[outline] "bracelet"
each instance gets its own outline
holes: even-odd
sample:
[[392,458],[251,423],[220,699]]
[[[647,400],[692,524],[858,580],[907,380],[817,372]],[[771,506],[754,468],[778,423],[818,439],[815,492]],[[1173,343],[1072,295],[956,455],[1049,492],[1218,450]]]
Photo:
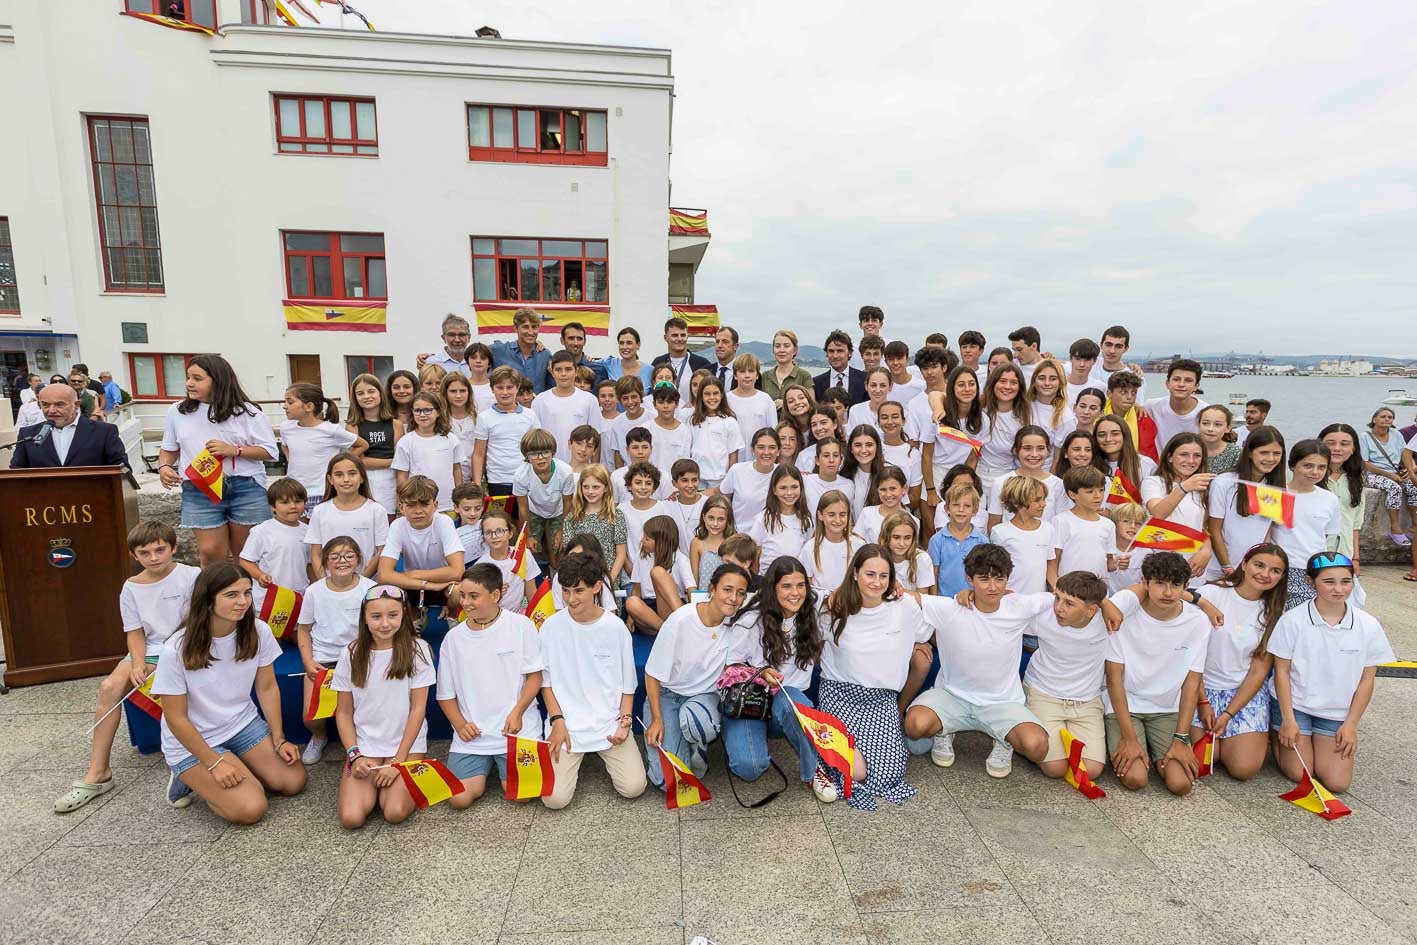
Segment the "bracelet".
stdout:
[[211,766],[207,769],[209,773],[213,771],[219,765],[226,759],[224,753],[219,754],[216,762]]
[[176,464],[171,463],[167,463],[163,464],[160,464],[157,468],[159,471],[164,468],[171,468],[174,472],[178,472]]
[[1198,705],[1206,706],[1210,706],[1211,704],[1208,699],[1202,699],[1198,701]]
[[554,725],[558,721],[564,721],[564,715],[560,714],[552,715],[548,721],[550,725]]
[[346,753],[346,758],[347,764],[351,764],[358,758],[363,755],[358,746],[351,746]]
[[242,457],[242,452],[243,448],[241,446],[237,446],[235,455],[238,459]]
[[280,741],[275,744],[275,749],[278,751],[280,747],[289,742],[287,739],[282,738]]

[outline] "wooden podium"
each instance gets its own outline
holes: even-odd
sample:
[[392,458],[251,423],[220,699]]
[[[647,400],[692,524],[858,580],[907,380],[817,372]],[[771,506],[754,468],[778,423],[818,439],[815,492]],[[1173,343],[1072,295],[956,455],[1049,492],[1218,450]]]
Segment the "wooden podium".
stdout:
[[126,534],[138,521],[138,502],[120,467],[62,467],[0,470],[0,615],[6,659],[5,686],[21,686],[106,674],[127,651],[117,602],[123,582],[135,571],[126,546]]

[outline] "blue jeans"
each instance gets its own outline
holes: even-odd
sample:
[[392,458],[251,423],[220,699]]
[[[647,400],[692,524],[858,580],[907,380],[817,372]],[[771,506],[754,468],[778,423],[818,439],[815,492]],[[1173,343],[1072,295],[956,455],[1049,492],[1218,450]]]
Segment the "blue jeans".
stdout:
[[[721,722],[717,692],[686,696],[661,687],[659,700],[663,727],[662,748],[685,763],[696,776],[702,777],[707,767],[705,753],[709,744],[720,735]],[[646,743],[647,774],[650,782],[661,789],[665,784],[658,749]],[[650,701],[646,698],[643,723],[647,730],[651,722]]]
[[216,505],[191,482],[184,480],[181,484],[181,527],[199,530],[224,527],[230,522],[238,525],[253,526],[272,517],[265,487],[252,477],[227,475],[223,481],[223,499]]
[[723,739],[730,771],[743,780],[754,781],[766,772],[770,763],[767,739],[769,735],[783,736],[791,743],[799,758],[799,779],[804,782],[811,781],[820,761],[815,747],[803,730],[792,708],[792,702],[809,707],[814,707],[810,699],[793,687],[786,687],[772,697],[771,716],[769,720],[723,719]]
[[[255,748],[270,735],[270,730],[265,720],[258,716],[246,725],[237,733],[222,743],[209,746],[218,754],[231,753],[240,758]],[[175,777],[200,763],[195,756],[187,754],[181,760],[168,764]]]

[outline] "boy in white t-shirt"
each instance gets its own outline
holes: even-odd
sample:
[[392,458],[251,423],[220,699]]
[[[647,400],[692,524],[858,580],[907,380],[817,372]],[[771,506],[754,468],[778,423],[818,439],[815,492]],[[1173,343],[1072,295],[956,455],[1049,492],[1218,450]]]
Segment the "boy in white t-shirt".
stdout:
[[1047,565],[1047,579],[1049,586],[1056,586],[1059,575],[1077,571],[1087,571],[1104,580],[1116,569],[1114,550],[1117,531],[1112,522],[1101,515],[1108,478],[1094,466],[1069,468],[1062,476],[1063,486],[1073,507],[1054,516],[1052,525],[1055,556]]
[[1156,432],[1155,442],[1158,452],[1164,451],[1167,443],[1177,434],[1183,432],[1197,433],[1200,411],[1208,404],[1195,396],[1202,374],[1202,369],[1199,363],[1191,359],[1181,358],[1173,361],[1168,368],[1165,382],[1169,396],[1145,401],[1143,406],[1155,424]]
[[665,513],[674,518],[679,527],[680,535],[680,552],[687,556],[707,498],[700,490],[700,470],[696,460],[685,458],[675,461],[669,470],[674,492],[663,502]]
[[664,386],[655,389],[652,396],[656,415],[649,426],[653,437],[653,445],[650,461],[664,473],[668,471],[676,459],[690,455],[692,442],[692,428],[675,416],[679,406],[679,393],[672,387]]
[[[437,512],[438,485],[426,476],[411,476],[397,487],[398,505],[401,516],[391,524],[377,572],[378,583],[394,585],[409,591],[410,605],[423,608],[447,603],[447,590],[454,586],[463,570],[464,551],[452,519]],[[401,557],[404,568],[401,572],[396,568]]]
[[599,403],[595,396],[575,386],[576,359],[569,351],[559,351],[552,356],[549,370],[554,386],[536,395],[532,407],[540,426],[551,433],[555,458],[564,463],[570,460],[569,447],[570,432],[579,426],[592,423],[599,412]]
[[1109,507],[1108,514],[1114,529],[1114,561],[1117,569],[1108,574],[1109,584],[1112,592],[1120,591],[1142,581],[1140,566],[1148,553],[1148,549],[1132,548],[1132,542],[1150,515],[1140,503],[1130,502]]
[[238,564],[252,580],[252,608],[259,618],[265,620],[263,609],[268,586],[272,584],[303,594],[311,580],[310,554],[306,541],[308,526],[302,519],[305,514],[307,494],[303,485],[293,478],[284,477],[271,483],[267,489],[267,498],[273,517],[253,527],[241,552]]
[[600,411],[590,425],[600,434],[599,455],[593,461],[601,463],[610,469],[615,468],[615,452],[614,423],[620,415],[616,381],[606,379],[599,382],[595,390]]
[[495,500],[508,501],[512,494],[512,484],[516,471],[523,461],[520,449],[521,440],[527,431],[541,426],[535,412],[519,404],[517,398],[521,382],[527,380],[510,366],[502,365],[491,372],[490,381],[496,400],[491,409],[479,412],[474,432],[475,439],[472,460],[472,482],[485,483],[489,497]]
[[522,436],[521,449],[525,461],[515,474],[512,493],[517,499],[519,517],[527,529],[529,550],[533,553],[545,555],[551,568],[555,568],[561,542],[561,532],[570,497],[574,494],[576,483],[566,462],[553,459],[556,441],[547,429],[534,429]]
[[619,504],[618,509],[626,521],[627,548],[632,558],[639,557],[644,523],[656,515],[667,514],[664,503],[657,498],[661,483],[661,474],[657,466],[647,462],[637,462],[626,468],[630,498]]
[[142,685],[157,663],[164,644],[185,618],[200,569],[174,561],[177,533],[172,526],[159,522],[141,522],[127,534],[128,553],[144,570],[125,581],[120,594],[119,609],[128,653],[100,684],[92,738],[91,758],[85,776],[54,802],[55,813],[71,813],[112,789],[111,751],[122,714],[115,708],[132,688]]
[[632,462],[626,449],[628,433],[635,429],[647,429],[653,418],[643,407],[644,388],[638,376],[625,376],[616,381],[616,392],[622,411],[612,424],[611,445],[613,452],[613,462],[609,464],[612,468],[623,467]]
[[485,504],[484,490],[477,483],[465,482],[455,489],[452,496],[456,515],[456,533],[463,548],[465,562],[476,561],[485,551],[481,521]]
[[647,427],[634,427],[626,433],[622,451],[627,460],[626,464],[614,470],[610,475],[614,501],[617,506],[631,498],[627,478],[630,467],[639,463],[649,464],[652,451],[652,434]]
[[437,677],[436,698],[454,732],[447,765],[465,788],[449,800],[455,809],[466,809],[485,792],[487,777],[495,764],[501,782],[506,783],[507,735],[539,740],[543,732],[541,713],[534,703],[542,681],[542,663],[537,629],[528,617],[502,609],[502,572],[493,564],[479,562],[466,570],[457,587],[466,619],[449,630],[441,646]]

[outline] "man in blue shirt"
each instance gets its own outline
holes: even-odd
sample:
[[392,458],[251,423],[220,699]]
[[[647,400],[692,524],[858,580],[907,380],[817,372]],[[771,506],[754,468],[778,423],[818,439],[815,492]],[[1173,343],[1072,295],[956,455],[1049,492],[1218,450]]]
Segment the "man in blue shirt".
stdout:
[[574,363],[576,367],[585,366],[594,373],[596,384],[608,378],[608,372],[605,363],[601,360],[592,360],[587,358],[584,352],[587,336],[583,324],[574,321],[566,323],[561,329],[560,336],[563,349],[572,354],[575,359]]
[[515,313],[513,322],[517,337],[515,342],[503,340],[493,342],[490,346],[493,356],[493,367],[510,366],[529,379],[536,394],[548,389],[551,352],[538,343],[541,316],[532,308],[520,308]]
[[109,412],[121,405],[123,399],[121,388],[113,379],[110,371],[102,371],[99,375],[99,381],[104,390],[106,407]]

